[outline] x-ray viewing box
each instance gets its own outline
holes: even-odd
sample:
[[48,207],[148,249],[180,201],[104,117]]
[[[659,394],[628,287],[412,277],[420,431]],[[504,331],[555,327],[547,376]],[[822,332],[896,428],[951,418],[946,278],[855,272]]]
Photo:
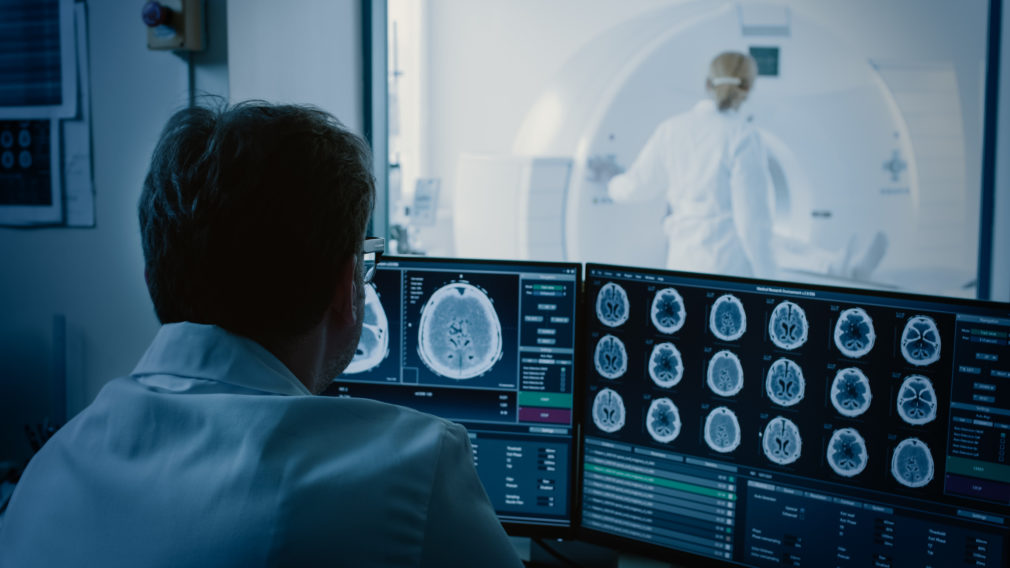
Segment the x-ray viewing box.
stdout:
[[565,534],[664,558],[747,566],[956,566],[1006,566],[1010,557],[1010,466],[1007,462],[1007,438],[1010,433],[1010,305],[598,264],[586,264],[583,302],[580,264],[384,257],[377,273],[354,372],[337,378],[328,394],[378,398],[457,420],[470,429],[479,474],[504,524],[514,534]]

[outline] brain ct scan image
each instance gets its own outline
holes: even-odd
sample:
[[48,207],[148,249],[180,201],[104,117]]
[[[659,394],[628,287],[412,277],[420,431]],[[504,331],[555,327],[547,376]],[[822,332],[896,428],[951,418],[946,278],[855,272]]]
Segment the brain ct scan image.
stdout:
[[831,386],[830,396],[832,404],[841,415],[847,417],[856,417],[862,415],[869,408],[872,398],[869,380],[860,368],[850,367],[839,370],[836,374]]
[[677,438],[681,429],[681,422],[678,408],[670,399],[666,397],[652,400],[646,415],[646,423],[647,431],[654,440],[661,443],[668,443]]
[[627,371],[628,357],[624,343],[615,336],[608,334],[601,338],[596,345],[594,357],[594,364],[598,373],[605,378],[610,379],[615,379],[620,377]]
[[800,457],[802,449],[802,440],[797,426],[789,419],[780,416],[773,418],[766,426],[762,438],[762,446],[765,456],[771,461],[779,465],[785,465],[793,463]]
[[727,407],[723,406],[712,410],[706,418],[704,429],[704,438],[708,446],[716,452],[725,453],[733,452],[741,443],[741,433],[739,424],[736,414]]
[[595,425],[601,430],[608,433],[612,433],[621,429],[625,425],[626,412],[622,397],[615,391],[608,388],[603,388],[596,396],[592,408],[592,415]]
[[805,379],[801,368],[792,360],[785,358],[780,358],[771,365],[767,374],[765,386],[766,393],[775,404],[786,407],[792,406],[803,400],[805,392]]
[[853,477],[859,474],[865,469],[868,459],[868,454],[865,441],[858,431],[852,428],[843,428],[834,431],[828,443],[827,454],[827,460],[829,465],[834,472],[844,477]]
[[373,285],[369,284],[365,286],[364,316],[360,339],[354,357],[343,372],[347,375],[367,371],[378,365],[388,355],[389,347],[389,326],[388,319]]
[[621,286],[613,282],[607,282],[600,290],[596,300],[596,313],[598,318],[601,323],[609,327],[618,327],[627,321],[630,313],[630,305],[627,293]]
[[686,316],[685,306],[683,299],[677,290],[671,287],[658,290],[653,299],[650,312],[652,323],[658,331],[664,334],[672,334],[680,330],[684,323]]
[[783,301],[775,307],[770,317],[768,329],[771,340],[777,347],[788,350],[796,349],[807,342],[809,327],[805,311],[798,305],[790,301]]
[[902,355],[908,363],[918,366],[927,366],[937,361],[940,356],[940,334],[935,322],[930,316],[916,315],[907,322],[903,331],[900,344]]
[[452,379],[465,380],[484,374],[494,366],[503,355],[502,326],[490,298],[479,288],[464,282],[446,284],[434,292],[422,308],[418,334],[418,352],[425,365],[436,374]]
[[707,374],[707,383],[710,389],[717,395],[727,397],[734,396],[742,389],[744,381],[743,368],[737,355],[727,350],[721,350],[713,355],[709,363]]
[[654,346],[650,355],[648,367],[650,377],[655,384],[661,388],[670,388],[676,385],[681,381],[684,369],[680,352],[673,343],[665,342]]
[[724,341],[734,341],[742,337],[746,330],[746,315],[742,302],[735,296],[731,294],[725,294],[716,299],[711,310],[709,321],[710,329],[717,338]]
[[907,438],[899,443],[893,453],[891,465],[891,472],[894,478],[901,484],[910,488],[917,488],[925,486],[932,480],[934,473],[934,462],[929,447],[923,442],[917,438]]
[[932,383],[928,378],[920,375],[912,375],[905,378],[898,392],[896,403],[898,413],[905,422],[911,425],[921,425],[929,423],[936,418],[937,410],[937,398]]
[[864,357],[872,349],[876,337],[872,320],[864,309],[856,307],[842,311],[834,329],[834,344],[845,357],[854,358]]

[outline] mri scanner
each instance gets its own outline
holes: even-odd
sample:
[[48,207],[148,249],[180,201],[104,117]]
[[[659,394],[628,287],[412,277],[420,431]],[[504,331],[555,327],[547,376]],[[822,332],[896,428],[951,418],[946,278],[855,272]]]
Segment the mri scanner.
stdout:
[[[735,50],[754,53],[761,70],[752,95],[741,110],[761,132],[768,151],[772,186],[769,191],[776,235],[821,251],[840,251],[851,239],[864,244],[878,230],[886,234],[891,245],[871,282],[841,282],[796,258],[784,264],[782,278],[968,296],[974,295],[978,184],[969,182],[962,94],[954,62],[910,62],[888,53],[866,53],[799,2],[795,5],[705,1],[676,3],[621,23],[589,41],[557,74],[525,116],[508,155],[462,155],[458,162],[454,198],[454,241],[457,255],[603,262],[627,265],[663,267],[666,243],[660,224],[668,209],[664,199],[640,204],[614,204],[605,195],[608,173],[628,167],[658,124],[670,116],[690,109],[703,95],[709,60],[720,51]],[[925,37],[895,38],[894,45],[930,41]]]

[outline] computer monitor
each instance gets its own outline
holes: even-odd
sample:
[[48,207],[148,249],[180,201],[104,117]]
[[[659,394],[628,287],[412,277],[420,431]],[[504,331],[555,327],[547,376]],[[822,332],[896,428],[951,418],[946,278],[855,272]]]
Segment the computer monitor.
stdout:
[[334,381],[325,394],[368,398],[406,406],[459,422],[469,430],[477,471],[502,523],[511,534],[565,536],[572,527],[576,447],[575,422],[576,333],[582,266],[572,263],[497,261],[418,257],[382,257],[366,296],[364,326],[357,353],[346,371]]
[[699,564],[746,566],[1010,566],[1010,469],[1007,438],[1010,434],[1010,305],[655,270],[587,264],[585,280],[585,382],[580,525],[585,538]]

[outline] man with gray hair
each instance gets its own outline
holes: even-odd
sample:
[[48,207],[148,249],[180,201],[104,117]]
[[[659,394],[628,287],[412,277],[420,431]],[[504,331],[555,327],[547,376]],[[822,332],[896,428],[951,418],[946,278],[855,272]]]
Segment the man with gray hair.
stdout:
[[429,415],[371,400],[316,397],[352,360],[362,326],[364,289],[382,241],[364,237],[374,198],[370,154],[365,143],[328,114],[313,108],[251,102],[224,109],[196,107],[177,112],[169,121],[154,152],[139,205],[146,280],[162,328],[131,374],[107,383],[94,402],[53,437],[29,464],[12,498],[0,534],[0,566],[193,566],[329,565],[346,566],[521,566],[473,468],[471,445],[464,427]]

